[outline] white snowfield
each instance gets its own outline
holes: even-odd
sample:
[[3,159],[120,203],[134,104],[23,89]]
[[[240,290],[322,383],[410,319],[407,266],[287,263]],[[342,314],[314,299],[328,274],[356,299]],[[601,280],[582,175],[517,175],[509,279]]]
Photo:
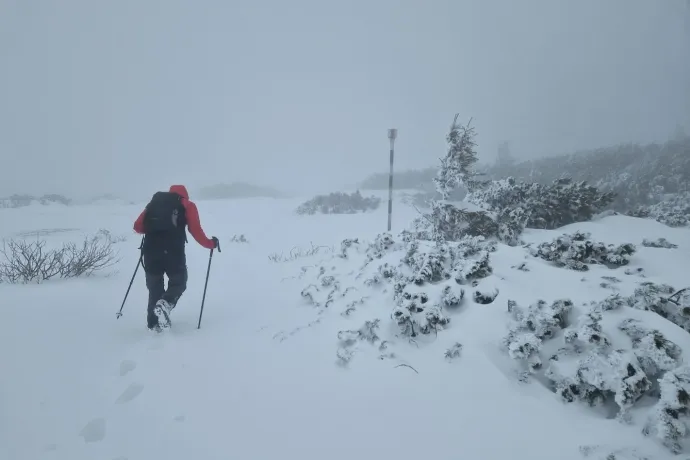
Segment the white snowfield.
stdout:
[[[524,241],[539,243],[576,230],[591,232],[593,239],[607,243],[635,243],[638,249],[628,266],[611,270],[601,266],[584,273],[556,267],[529,255],[526,248],[501,245],[491,256],[494,274],[479,281],[481,291],[500,290],[495,302],[484,305],[473,302],[469,284],[462,306],[446,313],[452,320],[443,330],[408,340],[391,317],[394,305],[383,289],[365,299],[347,315],[345,298],[316,306],[300,294],[310,283],[318,283],[314,268],[335,269],[343,283],[353,281],[363,259],[336,257],[345,237],[371,241],[386,228],[386,202],[375,212],[354,215],[296,216],[294,210],[301,200],[197,201],[204,230],[221,238],[222,253],[214,253],[201,329],[197,325],[209,253],[190,238],[187,251],[190,284],[172,315],[172,329],[160,335],[146,330],[146,290],[140,269],[120,319],[115,318],[138,259],[139,238],[131,227],[142,206],[39,206],[0,210],[0,236],[36,238],[35,231],[51,242],[78,240],[103,228],[127,240],[116,243],[121,259],[114,270],[81,279],[53,280],[37,285],[0,284],[0,460],[179,460],[326,459],[543,460],[678,458],[653,438],[641,435],[646,413],[636,412],[628,425],[576,401],[567,405],[545,385],[518,381],[519,363],[508,356],[502,343],[509,325],[508,298],[525,307],[541,298],[548,303],[567,297],[577,304],[602,300],[614,291],[601,285],[603,275],[620,278],[614,289],[629,296],[640,281],[667,283],[679,289],[689,285],[690,230],[669,228],[650,220],[614,216],[553,231],[527,230]],[[659,331],[689,353],[690,334],[654,313],[628,308],[603,321],[605,329],[630,316]],[[376,343],[360,340],[344,345],[338,332],[359,330],[365,322],[380,319]],[[418,213],[397,201],[394,206],[393,239]],[[311,244],[321,247],[315,255],[284,262],[269,260],[269,255],[282,252],[287,258],[292,248],[310,249]],[[643,248],[640,241],[662,237],[678,245],[678,249]],[[452,361],[443,356],[458,341],[463,347]],[[643,267],[647,278],[623,274],[624,269]],[[245,234],[248,243],[230,242],[233,235]],[[510,268],[527,261],[530,272]],[[372,293],[361,283],[359,299]]]

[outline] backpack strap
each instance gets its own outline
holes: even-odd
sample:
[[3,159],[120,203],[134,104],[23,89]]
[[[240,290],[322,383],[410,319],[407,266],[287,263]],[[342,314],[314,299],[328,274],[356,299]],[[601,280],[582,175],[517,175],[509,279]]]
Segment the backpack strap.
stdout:
[[[187,223],[186,209],[183,203],[183,199],[186,199],[181,195],[177,194],[179,198],[179,202],[181,206],[185,212],[185,227]],[[187,245],[188,241],[186,229],[183,228],[185,238],[185,242]]]

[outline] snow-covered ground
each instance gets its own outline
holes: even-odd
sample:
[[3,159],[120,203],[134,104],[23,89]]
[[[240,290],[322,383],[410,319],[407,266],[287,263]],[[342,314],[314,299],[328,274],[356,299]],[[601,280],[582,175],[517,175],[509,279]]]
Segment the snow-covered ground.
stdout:
[[[662,282],[681,288],[688,284],[686,267],[690,256],[690,230],[672,229],[652,221],[616,216],[552,231],[526,231],[524,240],[535,243],[550,241],[561,233],[584,230],[603,243],[634,243],[639,246],[628,267],[612,270],[598,266],[585,273],[555,267],[529,255],[525,248],[500,245],[490,256],[494,274],[479,281],[478,289],[500,291],[493,304],[474,304],[469,286],[462,306],[446,313],[452,321],[443,330],[410,340],[400,335],[386,288],[368,288],[356,278],[365,252],[339,258],[343,238],[373,241],[386,227],[386,202],[374,213],[338,216],[296,216],[293,211],[301,200],[257,199],[197,202],[205,231],[221,238],[222,254],[214,253],[201,330],[196,329],[209,253],[191,240],[188,246],[189,288],[173,313],[173,329],[157,336],[145,330],[146,287],[140,270],[119,321],[116,314],[138,259],[139,237],[130,230],[141,206],[110,206],[32,207],[0,210],[0,237],[42,237],[54,242],[79,239],[102,228],[127,239],[116,243],[121,259],[114,272],[83,279],[49,281],[40,285],[0,285],[0,459],[24,460],[341,459],[606,459],[672,458],[671,453],[650,437],[642,437],[642,419],[625,424],[578,403],[565,404],[544,385],[520,383],[516,377],[519,363],[506,356],[502,342],[509,328],[508,298],[525,307],[541,298],[548,303],[567,297],[576,304],[602,300],[615,291],[629,296],[640,281]],[[621,319],[633,317],[658,330],[683,349],[690,351],[689,333],[652,313],[632,309],[610,313]],[[341,296],[324,305],[321,266],[342,285]],[[403,230],[418,213],[398,202],[394,206],[393,230]],[[371,344],[353,332],[378,318],[380,339]],[[677,250],[641,247],[641,239],[663,237],[678,245]],[[348,311],[347,286],[359,290],[357,305]],[[646,278],[622,273],[627,268],[644,267]],[[463,346],[451,361],[443,355],[458,342]],[[289,259],[301,251],[319,247],[312,256]],[[621,281],[603,287],[601,276],[614,276]],[[232,236],[244,234],[249,243],[231,242]],[[529,271],[513,269],[526,261]]]

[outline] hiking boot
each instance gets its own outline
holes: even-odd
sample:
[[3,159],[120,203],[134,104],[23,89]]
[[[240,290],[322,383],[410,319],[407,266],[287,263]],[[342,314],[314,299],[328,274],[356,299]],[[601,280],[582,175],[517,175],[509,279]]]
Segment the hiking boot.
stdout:
[[170,327],[170,311],[175,307],[163,299],[160,299],[156,304],[154,309],[154,313],[158,319],[158,325],[162,328],[166,328]]

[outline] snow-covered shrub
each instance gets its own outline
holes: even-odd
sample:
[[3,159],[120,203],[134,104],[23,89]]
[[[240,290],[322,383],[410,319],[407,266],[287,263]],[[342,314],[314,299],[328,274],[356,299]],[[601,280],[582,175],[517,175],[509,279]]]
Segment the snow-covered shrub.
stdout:
[[[610,205],[616,195],[611,192],[603,192],[583,181],[574,182],[570,179],[558,179],[547,185],[519,182],[511,178],[491,182],[477,179],[480,174],[474,168],[477,158],[475,148],[473,128],[458,126],[457,114],[448,137],[449,149],[440,166],[435,182],[437,191],[441,198],[430,203],[430,211],[416,220],[415,228],[421,239],[455,241],[467,236],[477,236],[494,237],[511,246],[518,245],[524,228],[554,229],[571,223],[587,221]],[[461,204],[449,200],[451,193],[462,185],[469,192]]]
[[431,212],[423,217],[419,224],[431,223],[430,230],[422,231],[419,236],[424,239],[439,241],[458,241],[467,236],[481,236],[490,237],[498,235],[499,225],[486,212],[480,211],[474,211],[458,208],[453,204],[441,202],[433,202],[431,206]]
[[[381,233],[372,240],[346,239],[341,242],[341,252],[331,254],[316,265],[304,268],[312,277],[309,284],[300,293],[307,303],[317,308],[320,313],[335,307],[343,317],[350,318],[361,314],[372,300],[391,305],[390,316],[395,328],[383,328],[378,334],[392,333],[396,337],[412,338],[440,332],[450,324],[451,314],[460,308],[465,300],[465,285],[476,286],[477,281],[491,275],[490,254],[496,250],[496,242],[485,240],[482,236],[466,237],[456,242],[419,240],[414,233],[404,231],[394,237],[388,233]],[[357,350],[356,342],[366,335],[361,328],[357,331],[342,331],[339,335],[338,362],[345,365]],[[393,343],[395,338],[382,336],[382,343]],[[380,359],[391,358],[395,354],[387,353]],[[371,323],[384,320],[376,318]]]
[[629,318],[620,323],[618,328],[626,334],[632,341],[632,349],[641,367],[650,379],[657,379],[662,376],[665,372],[677,368],[681,363],[681,357],[682,351],[680,347],[666,338],[660,331],[649,329],[643,326],[639,320]]
[[650,240],[646,238],[642,241],[642,246],[646,247],[657,248],[663,248],[670,249],[679,247],[675,244],[671,243],[664,238],[659,238],[656,240]]
[[320,254],[325,254],[332,253],[335,251],[334,247],[326,246],[317,246],[312,243],[309,248],[297,247],[292,247],[288,254],[274,252],[268,255],[269,260],[273,262],[291,262],[303,258],[311,257]]
[[616,285],[621,282],[621,280],[615,277],[609,276],[602,276],[601,278],[606,281],[604,281],[600,282],[600,286],[603,288],[607,288],[611,289],[616,290],[618,289]]
[[638,267],[634,269],[628,268],[624,270],[624,273],[629,276],[636,275],[639,277],[644,278],[646,277],[645,272],[643,267]]
[[348,347],[359,341],[366,341],[373,344],[380,340],[380,339],[376,332],[378,330],[380,321],[378,318],[372,321],[366,321],[364,325],[358,330],[346,330],[338,332],[338,338],[341,342],[342,346]]
[[650,282],[643,282],[634,292],[631,296],[626,299],[628,305],[633,308],[651,311],[670,321],[689,332],[690,332],[690,290],[686,289],[682,289],[677,291],[671,286],[664,284],[657,284]]
[[327,214],[352,214],[377,209],[380,204],[381,198],[375,196],[363,197],[359,191],[350,194],[339,192],[332,193],[328,195],[319,195],[302,204],[297,208],[296,213],[302,215],[306,214],[311,215],[318,213]]
[[230,240],[230,242],[237,243],[249,243],[249,242],[243,233],[239,235],[233,235],[233,236]]
[[418,333],[426,334],[440,330],[450,322],[450,318],[444,314],[443,310],[439,304],[431,304],[427,305],[429,299],[426,293],[412,294],[408,292],[404,292],[401,300],[393,311],[392,316],[395,320],[400,328],[402,333],[411,337],[416,337]]
[[[402,333],[414,337],[418,334],[427,334],[441,329],[450,322],[450,318],[444,313],[444,309],[456,308],[463,302],[465,291],[457,285],[463,285],[488,276],[492,273],[489,253],[495,250],[495,243],[487,242],[481,237],[466,237],[457,242],[434,243],[416,240],[411,240],[406,243],[405,253],[394,275],[388,278],[394,285],[396,306],[392,314]],[[439,294],[437,289],[426,291],[432,285],[444,285]]]
[[615,403],[619,420],[629,422],[629,411],[642,396],[654,396],[656,381],[669,371],[681,364],[681,350],[676,344],[666,339],[660,331],[646,328],[640,321],[629,318],[619,323],[617,328],[630,338],[630,344],[614,344],[609,336],[603,331],[601,321],[605,312],[621,308],[624,304],[618,296],[612,296],[602,302],[594,302],[589,311],[581,316],[576,323],[565,331],[563,346],[551,358],[544,375],[553,383],[556,393],[566,402],[583,401],[592,406],[604,406],[610,403]]
[[642,205],[631,211],[628,214],[634,217],[648,218],[652,218],[661,223],[671,227],[678,227],[687,226],[690,222],[690,192],[683,192],[665,195],[664,199],[656,204],[648,205]]
[[564,329],[568,324],[568,316],[573,306],[572,301],[565,299],[561,299],[550,304],[540,299],[525,309],[517,305],[516,301],[508,300],[508,311],[511,315],[513,322],[509,329],[508,335],[504,337],[503,342],[511,358],[518,360],[524,360],[527,364],[530,372],[534,372],[542,367],[542,360],[540,353],[543,341],[553,338],[558,330]]
[[541,258],[552,263],[557,266],[580,271],[585,271],[589,270],[588,264],[603,264],[610,268],[629,264],[630,256],[636,252],[635,245],[629,243],[616,246],[590,240],[590,233],[577,232],[573,234],[564,234],[550,242],[544,242],[536,248],[529,248],[532,256]]
[[414,240],[407,244],[406,253],[402,261],[411,274],[406,281],[420,286],[426,283],[436,283],[452,279],[458,284],[466,284],[471,281],[489,276],[493,270],[490,264],[490,253],[496,250],[495,243],[485,241],[483,237],[465,237],[458,242],[436,243]]
[[37,203],[41,205],[52,205],[56,204],[63,205],[71,205],[72,200],[62,195],[56,194],[48,194],[41,196],[37,196],[22,194],[16,194],[5,198],[0,198],[0,208],[18,208],[28,206],[33,203]]
[[496,213],[495,218],[497,226],[497,236],[499,240],[510,246],[517,246],[520,242],[520,238],[525,228],[529,218],[529,213],[522,205],[514,208],[506,208],[501,210]]
[[[616,327],[623,335],[613,330],[604,330],[604,314],[620,313],[622,309],[630,307],[630,299],[614,294],[599,302],[592,302],[576,320],[571,320],[578,309],[568,300],[559,300],[550,305],[540,300],[523,310],[513,301],[508,301],[508,310],[512,317],[512,323],[504,340],[504,345],[510,357],[527,365],[528,374],[540,374],[540,380],[548,378],[554,391],[565,402],[581,401],[591,406],[603,408],[623,422],[631,422],[630,411],[641,398],[658,398],[660,379],[682,365],[681,350],[679,346],[666,338],[659,330],[647,327],[640,320],[629,318],[616,322]],[[547,365],[544,366],[543,355],[549,356]]]
[[517,182],[513,177],[491,182],[486,188],[477,190],[468,196],[466,200],[499,215],[519,209],[518,216],[513,217],[515,229],[519,228],[519,224],[523,223],[522,228],[554,229],[573,223],[588,221],[608,206],[613,200],[615,195],[609,192],[601,192],[595,187],[589,185],[584,181],[575,182],[567,178],[554,180],[551,184],[545,185],[534,183]]
[[81,245],[73,243],[64,243],[60,248],[47,248],[45,240],[12,240],[3,241],[3,245],[0,251],[0,282],[17,283],[42,282],[56,277],[61,278],[71,278],[85,276],[89,276],[98,271],[108,268],[117,262],[116,254],[109,234],[99,233],[94,236],[85,238]]
[[[442,199],[430,202],[431,212],[418,219],[417,225],[428,239],[455,241],[467,235],[495,237],[511,246],[519,244],[524,227],[554,229],[571,223],[589,220],[612,202],[615,194],[602,192],[583,181],[574,182],[569,179],[558,179],[548,186],[532,183],[518,183],[512,178],[491,182],[478,180],[479,173],[473,168],[477,160],[473,128],[457,126],[457,115],[447,139],[449,146],[448,154],[442,160],[435,182],[437,190]],[[447,200],[451,192],[463,185],[469,192],[463,201],[476,209],[463,208]]]
[[448,285],[443,288],[441,300],[442,304],[447,308],[451,308],[458,307],[462,302],[464,298],[465,292],[463,288],[457,288],[453,286]]
[[446,350],[445,354],[445,358],[449,361],[451,361],[456,358],[460,357],[461,352],[463,347],[461,343],[457,342],[453,345],[453,346]]
[[521,270],[519,271],[529,272],[530,270],[528,266],[527,262],[523,262],[517,265],[511,266],[512,269]]
[[660,393],[660,399],[653,409],[653,413],[643,431],[644,434],[653,436],[675,454],[680,454],[683,450],[682,440],[687,437],[688,429],[686,422],[690,407],[690,367],[686,365],[667,372],[659,381]]
[[486,305],[491,303],[495,300],[499,293],[499,291],[495,290],[491,292],[483,292],[479,290],[476,290],[473,295],[473,299],[475,303]]
[[648,391],[652,385],[632,353],[622,350],[614,350],[607,354],[593,350],[588,352],[585,356],[577,361],[576,371],[571,375],[566,372],[562,376],[557,368],[557,361],[553,359],[545,375],[554,381],[557,394],[566,402],[577,400],[583,401],[593,406],[602,405],[612,400],[616,403],[619,409],[618,416],[620,420],[627,420],[628,414],[634,403]]

